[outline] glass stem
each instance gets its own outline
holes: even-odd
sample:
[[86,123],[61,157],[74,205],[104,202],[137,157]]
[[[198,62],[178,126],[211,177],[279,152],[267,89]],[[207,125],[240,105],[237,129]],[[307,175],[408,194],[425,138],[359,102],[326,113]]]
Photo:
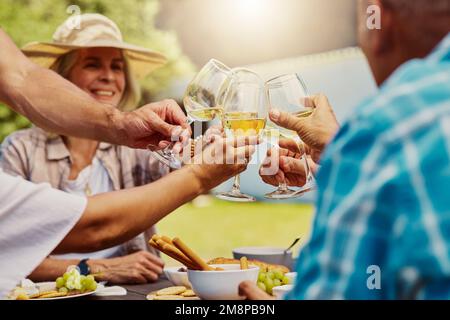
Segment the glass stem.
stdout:
[[[173,152],[172,150],[176,142],[177,141],[172,141],[167,147],[162,150],[162,153],[166,156],[173,156]],[[190,126],[194,121],[191,117],[188,116],[186,122],[186,124]]]
[[282,181],[284,182],[280,182],[278,188],[279,191],[288,191],[288,189],[286,181]]
[[234,181],[232,190],[235,191],[240,192],[240,176],[239,174],[234,177]]

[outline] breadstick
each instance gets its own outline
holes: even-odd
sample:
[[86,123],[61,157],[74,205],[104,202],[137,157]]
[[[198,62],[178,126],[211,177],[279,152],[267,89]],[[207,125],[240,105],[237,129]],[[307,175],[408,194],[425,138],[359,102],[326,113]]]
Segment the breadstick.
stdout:
[[194,263],[200,267],[200,270],[207,271],[211,271],[215,270],[215,269],[211,267],[204,261],[194,252],[178,238],[174,238],[172,241],[175,246],[182,252]]
[[170,237],[166,236],[163,235],[161,238],[162,240],[172,245],[173,245],[172,239]]
[[161,236],[156,234],[154,234],[151,239],[156,243],[157,240],[161,239]]
[[174,246],[169,244],[162,240],[160,240],[156,241],[157,245],[161,247],[164,253],[170,253],[179,258],[177,260],[181,262],[191,269],[197,270],[201,269],[200,266],[199,266],[190,259],[187,257],[178,249]]
[[169,256],[175,260],[177,260],[188,268],[194,270],[199,270],[200,268],[201,267],[197,266],[191,261],[182,254],[179,250],[174,247],[169,245],[163,241],[158,239],[156,243],[152,238],[149,242],[151,246],[155,248]]
[[240,263],[241,270],[245,270],[248,269],[248,262],[247,257],[243,256],[242,258],[241,256]]

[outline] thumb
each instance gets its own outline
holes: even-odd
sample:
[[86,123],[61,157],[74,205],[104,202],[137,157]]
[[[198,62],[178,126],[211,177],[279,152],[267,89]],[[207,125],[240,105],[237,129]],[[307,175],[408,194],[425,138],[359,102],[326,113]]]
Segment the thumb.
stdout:
[[298,132],[297,133],[305,131],[304,126],[305,126],[305,122],[303,118],[299,118],[291,114],[275,109],[271,110],[271,111],[269,115],[271,120],[276,124],[284,128],[291,130]]
[[[166,122],[159,117],[159,115],[152,111],[149,117],[149,125],[151,130],[155,132],[160,134],[165,137],[170,138],[173,136],[176,136],[182,133],[182,128],[179,126],[172,125]],[[171,141],[171,138],[167,140]]]

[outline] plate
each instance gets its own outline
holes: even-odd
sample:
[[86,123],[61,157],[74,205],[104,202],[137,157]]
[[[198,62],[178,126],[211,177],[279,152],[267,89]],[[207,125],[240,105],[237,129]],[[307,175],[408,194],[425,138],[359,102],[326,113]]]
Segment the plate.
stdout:
[[[44,298],[34,298],[29,300],[52,300],[69,299],[81,297],[90,295],[94,294],[99,291],[103,289],[105,287],[101,284],[98,284],[97,289],[94,291],[87,292],[73,295],[61,296],[62,297]],[[35,284],[38,287],[45,286],[47,287],[52,285],[53,283],[53,286],[55,282],[40,282]]]

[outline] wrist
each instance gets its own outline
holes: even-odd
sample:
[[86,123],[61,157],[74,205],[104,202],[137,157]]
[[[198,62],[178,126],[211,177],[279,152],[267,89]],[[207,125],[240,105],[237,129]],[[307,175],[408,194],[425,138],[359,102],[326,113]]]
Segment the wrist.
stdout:
[[194,186],[194,192],[197,193],[193,196],[197,196],[205,193],[209,190],[208,185],[208,180],[209,180],[204,173],[202,167],[201,169],[201,165],[195,164],[190,164],[185,166],[185,170],[187,171],[188,179],[185,181],[190,181],[193,186]]
[[107,129],[106,127],[107,132],[107,136],[109,136],[109,141],[115,144],[128,145],[128,134],[126,128],[125,122],[126,114],[117,109],[112,107],[106,110],[108,122]]
[[91,259],[86,262],[90,269],[91,274],[95,274],[97,276],[95,276],[98,280],[102,280],[104,277],[105,276],[101,274],[108,269],[106,261],[107,260],[99,259],[91,260]]

